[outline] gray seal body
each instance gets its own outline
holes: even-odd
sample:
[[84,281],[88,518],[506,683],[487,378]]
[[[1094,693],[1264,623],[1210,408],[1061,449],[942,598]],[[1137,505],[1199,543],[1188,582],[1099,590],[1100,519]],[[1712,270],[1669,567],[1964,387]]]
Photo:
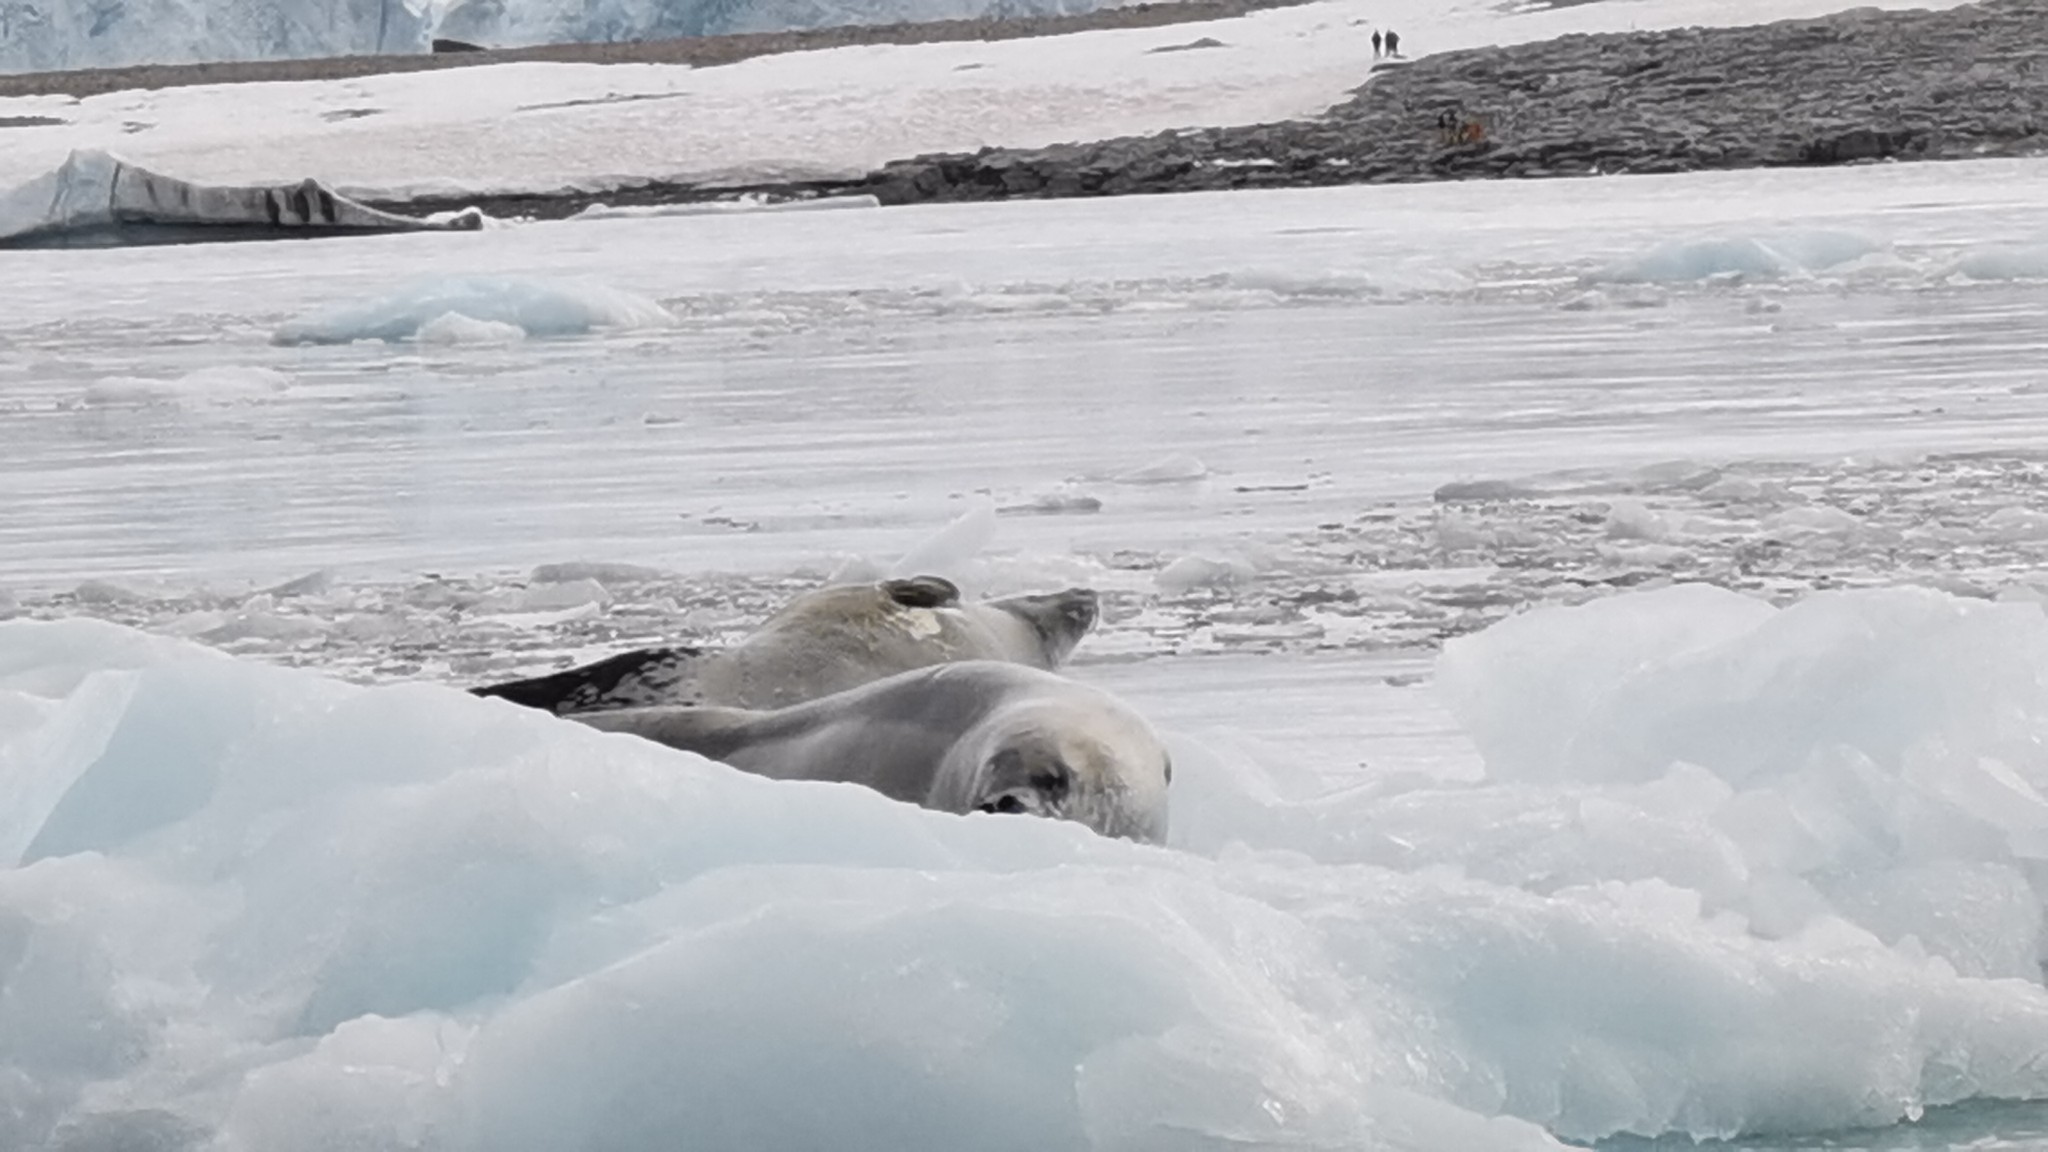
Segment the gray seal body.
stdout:
[[1103,690],[1020,664],[975,660],[909,671],[809,702],[769,711],[716,707],[654,707],[579,714],[572,718],[601,730],[628,733],[715,759],[747,772],[779,779],[855,782],[900,800],[947,812],[1021,813],[1080,822],[1108,836],[1160,843],[1166,835],[1171,764],[1163,744],[1144,718]]
[[999,660],[1047,670],[1058,667],[1097,621],[1098,595],[1088,588],[963,604],[957,587],[940,577],[922,577],[825,588],[799,596],[738,645],[721,651],[682,647],[638,650],[550,675],[472,689],[474,693],[566,715],[614,708],[696,704],[758,709],[778,708],[841,692],[903,671],[963,660]]

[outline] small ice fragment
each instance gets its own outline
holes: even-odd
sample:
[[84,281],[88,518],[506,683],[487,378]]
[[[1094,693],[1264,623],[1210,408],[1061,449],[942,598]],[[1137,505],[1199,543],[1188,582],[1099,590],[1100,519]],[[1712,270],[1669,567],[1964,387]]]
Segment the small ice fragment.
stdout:
[[287,598],[321,593],[328,590],[332,582],[332,571],[328,569],[321,569],[281,583],[264,590],[264,594],[274,597]]
[[109,581],[99,580],[87,580],[78,585],[73,592],[74,597],[80,604],[108,605],[138,603],[146,598],[143,594]]
[[1112,478],[1114,483],[1140,485],[1189,482],[1203,479],[1210,475],[1210,471],[1199,459],[1187,454],[1176,454],[1155,461],[1147,465],[1118,474]]
[[592,604],[601,606],[609,603],[611,598],[607,589],[595,579],[585,577],[561,582],[538,583],[528,588],[492,597],[487,603],[492,610],[518,613],[551,612]]
[[518,343],[526,338],[526,330],[516,324],[473,318],[459,312],[449,311],[421,325],[414,337],[418,343],[450,346],[457,345],[500,345]]
[[1190,554],[1171,562],[1154,577],[1155,586],[1163,593],[1176,594],[1206,587],[1224,587],[1244,582],[1254,575],[1252,567],[1241,560],[1213,558]]
[[1614,500],[1610,504],[1604,526],[1605,534],[1609,539],[1654,541],[1666,538],[1671,532],[1670,526],[1664,517],[1640,502],[1628,500]]
[[952,577],[985,548],[993,537],[996,525],[996,508],[992,501],[979,500],[963,514],[906,552],[889,570],[890,575],[900,577],[928,574]]
[[564,583],[587,580],[607,585],[646,582],[661,579],[664,573],[657,569],[628,563],[588,562],[578,561],[546,564],[533,568],[529,578],[533,583]]
[[[474,277],[420,280],[388,296],[291,321],[275,330],[271,342],[284,345],[349,343],[362,340],[398,341],[419,338],[424,327],[443,321],[452,312],[470,320],[515,328],[536,337],[581,335],[600,329],[636,329],[674,326],[675,317],[655,301],[598,284],[513,277]],[[448,321],[436,333],[475,335],[482,330]]]
[[1020,503],[1002,506],[997,509],[1000,515],[1037,515],[1090,514],[1098,512],[1102,509],[1102,501],[1094,496],[1060,493],[1046,493]]

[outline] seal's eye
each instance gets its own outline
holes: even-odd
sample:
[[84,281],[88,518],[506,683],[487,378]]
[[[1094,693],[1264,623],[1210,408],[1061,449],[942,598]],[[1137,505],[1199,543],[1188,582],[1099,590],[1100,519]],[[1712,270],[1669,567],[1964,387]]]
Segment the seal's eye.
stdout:
[[1056,761],[1049,765],[1030,772],[1029,783],[1032,788],[1049,802],[1057,803],[1065,798],[1071,786],[1071,772],[1064,763]]

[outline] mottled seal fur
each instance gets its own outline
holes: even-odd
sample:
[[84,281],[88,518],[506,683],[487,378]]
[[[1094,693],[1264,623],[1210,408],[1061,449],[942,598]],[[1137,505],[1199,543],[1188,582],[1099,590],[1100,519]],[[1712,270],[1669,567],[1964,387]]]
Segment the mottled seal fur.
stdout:
[[957,586],[935,575],[827,588],[800,595],[739,645],[723,650],[676,647],[643,649],[550,675],[476,688],[471,692],[565,715],[612,708],[702,704],[769,710],[840,692],[903,671],[961,660],[1000,660],[1048,670],[1058,667],[1096,621],[1099,603],[1093,590],[1081,589],[963,604]]
[[690,707],[641,708],[576,715],[573,719],[606,731],[628,733],[712,758],[751,773],[779,779],[844,781],[863,784],[896,799],[947,812],[1024,813],[1079,822],[1105,835],[1158,843],[1166,837],[1171,764],[1163,743],[1145,720],[1114,696],[1096,688],[1020,664],[976,660],[908,671],[844,692],[778,710]]

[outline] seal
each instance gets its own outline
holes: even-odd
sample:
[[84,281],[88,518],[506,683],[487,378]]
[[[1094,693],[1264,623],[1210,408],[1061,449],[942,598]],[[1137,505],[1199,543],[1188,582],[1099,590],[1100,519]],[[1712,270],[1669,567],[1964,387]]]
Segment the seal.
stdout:
[[711,705],[755,709],[779,708],[844,691],[896,673],[953,661],[998,660],[1049,670],[1058,667],[1097,621],[1098,599],[1094,591],[1080,588],[966,604],[952,582],[930,575],[821,589],[799,596],[738,645],[722,650],[682,647],[642,649],[550,675],[475,688],[471,692],[565,715],[615,708],[679,705]]
[[626,733],[725,762],[736,769],[776,779],[854,782],[899,800],[946,812],[1020,813],[1079,822],[1104,835],[1158,843],[1166,837],[1171,763],[1165,747],[1150,725],[1128,705],[1099,689],[1021,664],[972,659],[903,672],[850,690],[780,709],[758,710],[705,706],[638,708],[581,714],[569,718],[604,731]]

